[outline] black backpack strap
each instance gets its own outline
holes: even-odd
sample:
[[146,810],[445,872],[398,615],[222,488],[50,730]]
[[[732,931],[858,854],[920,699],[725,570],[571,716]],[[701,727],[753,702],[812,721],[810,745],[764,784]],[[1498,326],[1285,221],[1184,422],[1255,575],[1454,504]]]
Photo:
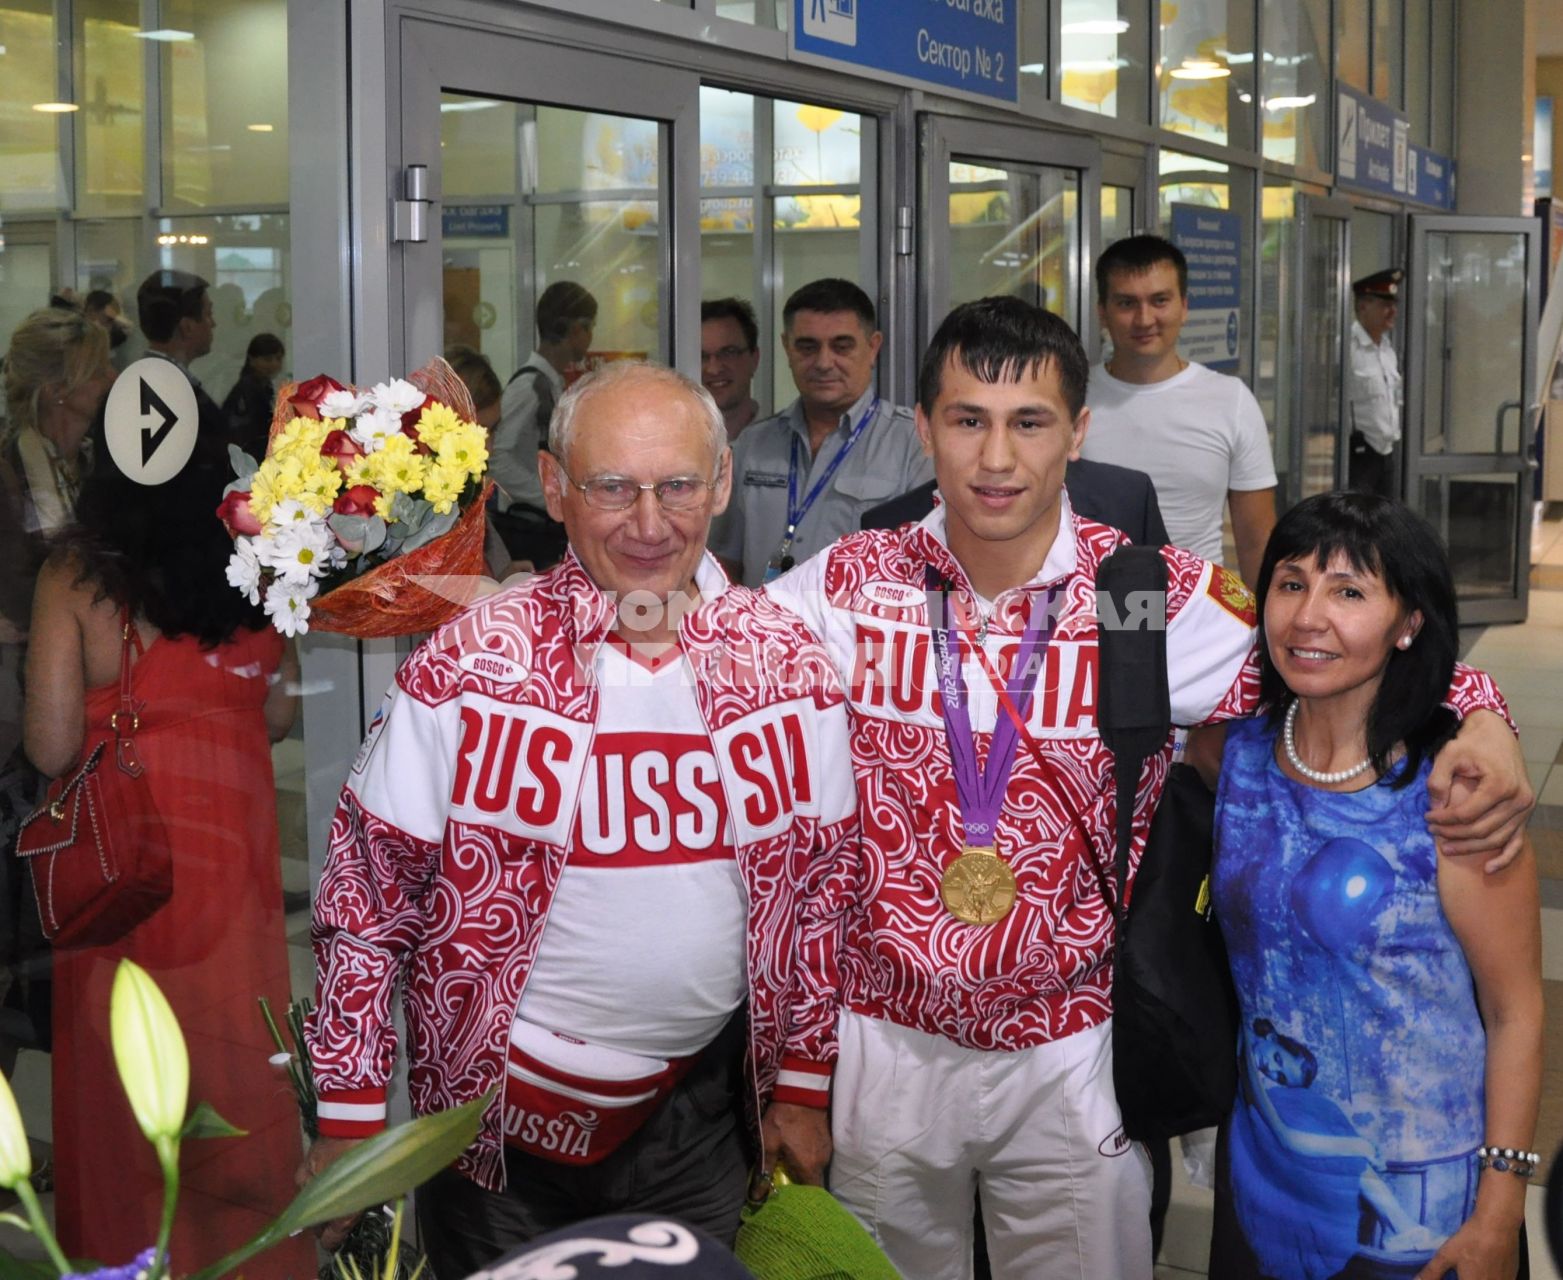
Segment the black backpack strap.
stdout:
[[1158,547],[1125,545],[1101,562],[1096,575],[1099,657],[1097,722],[1102,741],[1114,753],[1117,822],[1114,896],[1112,903],[1119,940],[1123,936],[1127,877],[1136,797],[1143,761],[1163,748],[1171,728],[1166,642],[1166,566]]

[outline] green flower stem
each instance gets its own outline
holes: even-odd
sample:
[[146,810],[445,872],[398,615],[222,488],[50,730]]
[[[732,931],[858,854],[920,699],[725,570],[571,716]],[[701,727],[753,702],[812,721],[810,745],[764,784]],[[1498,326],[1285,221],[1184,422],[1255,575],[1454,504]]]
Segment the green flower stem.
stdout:
[[287,1044],[283,1040],[281,1033],[270,1008],[268,999],[264,996],[260,996],[257,1001],[277,1051],[282,1052],[289,1052]]
[[179,1189],[179,1142],[177,1138],[159,1136],[155,1142],[156,1153],[162,1169],[164,1184],[164,1198],[162,1214],[154,1259],[148,1273],[149,1280],[158,1280],[166,1274],[168,1259],[168,1246],[171,1235]]
[[23,1179],[15,1184],[12,1189],[25,1209],[34,1235],[43,1244],[59,1274],[63,1276],[71,1272],[71,1267],[49,1227],[30,1181]]

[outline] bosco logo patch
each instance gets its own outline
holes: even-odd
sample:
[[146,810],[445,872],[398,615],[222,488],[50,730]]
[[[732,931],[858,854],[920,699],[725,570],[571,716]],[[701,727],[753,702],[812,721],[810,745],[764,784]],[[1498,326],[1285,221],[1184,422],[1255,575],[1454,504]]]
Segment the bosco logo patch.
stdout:
[[511,684],[521,682],[526,676],[525,668],[519,663],[504,655],[485,652],[470,652],[462,655],[457,665],[464,671],[503,684]]
[[1121,1126],[1099,1143],[1098,1152],[1105,1157],[1113,1157],[1120,1156],[1126,1152],[1131,1145],[1131,1141]]
[[909,585],[886,580],[878,580],[865,583],[858,589],[864,598],[873,603],[894,608],[916,607],[925,603],[925,593]]

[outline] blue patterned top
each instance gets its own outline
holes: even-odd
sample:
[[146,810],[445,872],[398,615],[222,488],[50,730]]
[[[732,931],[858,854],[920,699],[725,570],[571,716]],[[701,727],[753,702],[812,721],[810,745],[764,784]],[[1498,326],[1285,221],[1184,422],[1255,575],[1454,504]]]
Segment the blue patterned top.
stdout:
[[1352,1276],[1409,1275],[1471,1214],[1477,1181],[1476,1147],[1483,1141],[1485,1042],[1469,966],[1438,900],[1436,851],[1425,824],[1427,763],[1414,784],[1396,792],[1383,782],[1346,795],[1290,781],[1275,760],[1275,734],[1261,719],[1233,724],[1228,731],[1217,805],[1213,895],[1241,1006],[1239,1094],[1228,1129],[1229,1181],[1235,1220],[1262,1274],[1280,1280],[1332,1277],[1355,1258]]

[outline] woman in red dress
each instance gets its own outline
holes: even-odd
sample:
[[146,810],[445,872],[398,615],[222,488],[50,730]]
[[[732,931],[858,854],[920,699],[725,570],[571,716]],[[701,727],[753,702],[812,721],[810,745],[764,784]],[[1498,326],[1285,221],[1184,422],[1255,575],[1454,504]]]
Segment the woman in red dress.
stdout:
[[[224,580],[229,541],[214,512],[229,474],[220,442],[199,440],[187,464],[167,483],[147,487],[124,476],[105,445],[101,414],[95,426],[95,461],[78,500],[77,524],[61,537],[38,579],[26,682],[25,743],[30,758],[46,775],[59,776],[109,733],[109,713],[118,706],[123,617],[131,616],[132,695],[141,705],[136,744],[173,848],[174,884],[171,901],[120,941],[101,948],[59,951],[54,962],[53,1120],[57,1233],[68,1255],[119,1265],[156,1240],[163,1184],[153,1150],[136,1128],[114,1066],[109,1036],[109,993],[117,962],[127,956],[148,970],[166,994],[183,1028],[191,1061],[190,1106],[205,1100],[248,1137],[184,1141],[171,1260],[175,1274],[214,1261],[256,1233],[287,1204],[301,1148],[297,1111],[285,1079],[267,1064],[271,1045],[255,1001],[261,994],[282,1009],[290,994],[270,743],[287,733],[296,711],[297,660],[261,614]],[[248,1277],[313,1277],[314,1248],[301,1237],[263,1255],[245,1267]]]

